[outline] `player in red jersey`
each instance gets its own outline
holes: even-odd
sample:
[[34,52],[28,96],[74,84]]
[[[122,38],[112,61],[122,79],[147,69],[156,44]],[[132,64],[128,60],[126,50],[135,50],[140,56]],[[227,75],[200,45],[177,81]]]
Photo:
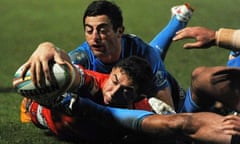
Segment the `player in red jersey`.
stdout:
[[[85,79],[83,81],[79,79],[79,82],[74,87],[80,87],[79,91],[74,91],[74,88],[65,95],[64,94],[58,106],[50,108],[43,107],[34,101],[27,105],[30,113],[31,119],[35,125],[41,128],[47,128],[60,137],[68,138],[72,140],[81,140],[83,139],[95,143],[100,141],[106,143],[111,141],[113,143],[122,140],[126,140],[125,138],[134,134],[145,136],[134,140],[141,140],[149,135],[154,137],[153,139],[147,139],[149,144],[152,140],[156,142],[156,138],[160,137],[164,137],[173,141],[177,138],[184,138],[203,142],[230,143],[233,135],[238,135],[238,125],[240,118],[233,115],[224,117],[213,113],[195,113],[171,114],[171,110],[168,115],[158,115],[148,111],[134,110],[128,110],[138,108],[135,103],[145,99],[144,95],[151,95],[151,80],[153,77],[150,67],[147,62],[137,57],[130,57],[116,65],[113,69],[110,75],[102,74],[81,69],[79,72],[80,77]],[[72,103],[72,99],[77,94],[80,96]],[[107,106],[111,106],[125,108],[125,109],[112,108]],[[215,121],[210,121],[204,118],[210,118]],[[98,103],[101,105],[94,104],[94,102]]]

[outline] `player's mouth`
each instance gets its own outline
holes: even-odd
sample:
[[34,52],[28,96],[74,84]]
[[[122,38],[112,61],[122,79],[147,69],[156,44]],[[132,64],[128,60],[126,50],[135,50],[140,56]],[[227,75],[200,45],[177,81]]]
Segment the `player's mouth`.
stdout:
[[104,48],[103,45],[95,44],[91,46],[92,50],[97,51],[103,51]]

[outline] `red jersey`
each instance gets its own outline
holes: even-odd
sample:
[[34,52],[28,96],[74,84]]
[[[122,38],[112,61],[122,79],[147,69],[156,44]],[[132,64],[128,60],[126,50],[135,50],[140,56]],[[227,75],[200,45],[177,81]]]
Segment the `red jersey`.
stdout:
[[[80,118],[69,116],[61,112],[55,111],[41,106],[37,103],[33,101],[29,107],[29,109],[31,120],[37,127],[42,128],[47,128],[51,130],[52,132],[58,136],[65,137],[76,137],[80,136],[80,137],[85,134],[87,134],[86,129],[86,124],[81,122],[81,118]],[[109,76],[108,74],[105,74],[89,70],[84,69],[83,72],[84,72],[85,82],[83,87],[83,91],[80,92],[81,96],[86,97],[96,102],[96,103],[103,104],[103,97],[101,93],[101,90],[104,84],[105,80],[107,80]],[[152,111],[147,99],[146,98],[142,100],[133,104],[132,107],[134,109],[140,109],[145,110]],[[23,102],[22,104],[21,108],[22,106],[23,108]]]

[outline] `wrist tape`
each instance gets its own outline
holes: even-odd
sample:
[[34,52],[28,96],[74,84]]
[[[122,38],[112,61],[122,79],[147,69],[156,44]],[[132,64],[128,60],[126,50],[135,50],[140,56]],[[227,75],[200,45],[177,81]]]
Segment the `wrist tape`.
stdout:
[[219,29],[216,33],[216,44],[217,46],[229,49],[236,50],[240,50],[240,30],[236,30],[230,29],[223,28]]

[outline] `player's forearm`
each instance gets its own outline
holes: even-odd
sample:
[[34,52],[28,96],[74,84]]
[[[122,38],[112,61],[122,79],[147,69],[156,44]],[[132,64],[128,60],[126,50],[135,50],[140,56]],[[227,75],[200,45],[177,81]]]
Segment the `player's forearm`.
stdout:
[[240,50],[240,30],[230,29],[223,28],[219,29],[216,33],[216,45],[220,47],[232,50]]
[[188,120],[185,120],[189,117],[182,115],[154,115],[146,117],[145,117],[142,122],[142,131],[147,133],[151,133],[155,135],[162,136],[174,137],[174,138],[178,135],[182,135],[182,127],[186,124],[184,123]]
[[[155,115],[149,116],[144,118],[142,122],[142,131],[156,135],[161,136],[172,138],[182,138],[196,141],[197,142],[211,143],[222,144],[230,144],[231,139],[231,135],[223,133],[225,131],[221,129],[222,125],[221,126],[222,117],[213,113],[180,113],[182,114],[172,115]],[[211,121],[208,120],[211,119]]]

